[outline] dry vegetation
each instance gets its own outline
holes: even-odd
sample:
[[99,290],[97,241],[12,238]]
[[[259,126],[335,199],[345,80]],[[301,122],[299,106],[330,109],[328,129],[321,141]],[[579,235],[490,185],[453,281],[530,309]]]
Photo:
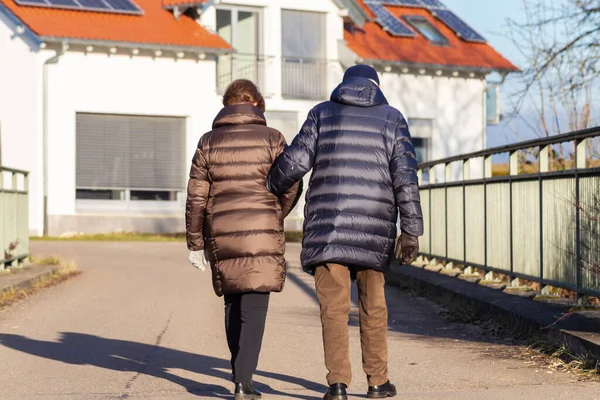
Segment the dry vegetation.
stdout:
[[37,259],[32,257],[33,263],[37,265],[56,266],[56,268],[51,272],[35,279],[26,289],[12,288],[0,292],[0,309],[14,303],[19,300],[27,298],[36,292],[44,288],[50,287],[62,282],[79,274],[80,272],[77,268],[74,262],[62,262],[59,258],[52,256]]

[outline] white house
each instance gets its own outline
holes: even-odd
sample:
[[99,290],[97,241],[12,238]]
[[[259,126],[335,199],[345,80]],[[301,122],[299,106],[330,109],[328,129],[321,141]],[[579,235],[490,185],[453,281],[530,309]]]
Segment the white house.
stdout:
[[[508,73],[517,69],[437,0],[134,0],[6,0],[0,0],[0,135],[3,165],[30,171],[30,228],[31,234],[77,232],[140,231],[151,232],[183,232],[184,197],[189,164],[199,137],[208,130],[220,106],[220,94],[233,78],[250,78],[259,84],[267,100],[267,120],[291,141],[312,106],[326,98],[341,79],[345,67],[361,62],[374,65],[382,74],[382,88],[390,103],[401,110],[409,121],[421,161],[485,148],[486,108],[486,76],[492,72]],[[288,222],[291,229],[298,229],[302,213],[302,203]]]

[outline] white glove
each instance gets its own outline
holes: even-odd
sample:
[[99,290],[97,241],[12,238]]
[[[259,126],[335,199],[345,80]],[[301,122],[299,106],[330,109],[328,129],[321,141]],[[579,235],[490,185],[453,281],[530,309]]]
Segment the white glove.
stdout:
[[206,267],[210,265],[206,258],[204,253],[204,249],[199,251],[190,251],[190,253],[188,259],[191,264],[196,268],[202,270],[200,271],[205,271]]

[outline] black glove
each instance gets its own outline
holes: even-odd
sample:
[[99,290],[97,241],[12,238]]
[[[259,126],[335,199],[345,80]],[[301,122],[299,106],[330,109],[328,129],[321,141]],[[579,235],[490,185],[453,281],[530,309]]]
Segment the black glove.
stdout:
[[419,243],[417,237],[402,233],[400,237],[397,239],[396,250],[395,255],[397,260],[404,264],[409,264],[413,262],[417,257],[419,252]]

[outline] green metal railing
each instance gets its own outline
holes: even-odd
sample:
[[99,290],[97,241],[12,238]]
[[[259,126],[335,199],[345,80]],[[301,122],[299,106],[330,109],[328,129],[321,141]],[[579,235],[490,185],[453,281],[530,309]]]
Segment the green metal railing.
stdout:
[[[549,286],[575,291],[578,296],[600,296],[600,163],[598,159],[598,148],[600,144],[600,127],[492,149],[431,162],[419,165],[420,191],[424,215],[425,233],[421,241],[422,255],[430,258],[494,272],[539,283],[540,287]],[[494,176],[492,158],[508,155],[506,173],[502,176]],[[473,179],[474,172],[480,172],[481,177]]]
[[29,183],[28,172],[2,167],[0,167],[0,270],[12,266],[16,266],[25,261],[29,256]]

